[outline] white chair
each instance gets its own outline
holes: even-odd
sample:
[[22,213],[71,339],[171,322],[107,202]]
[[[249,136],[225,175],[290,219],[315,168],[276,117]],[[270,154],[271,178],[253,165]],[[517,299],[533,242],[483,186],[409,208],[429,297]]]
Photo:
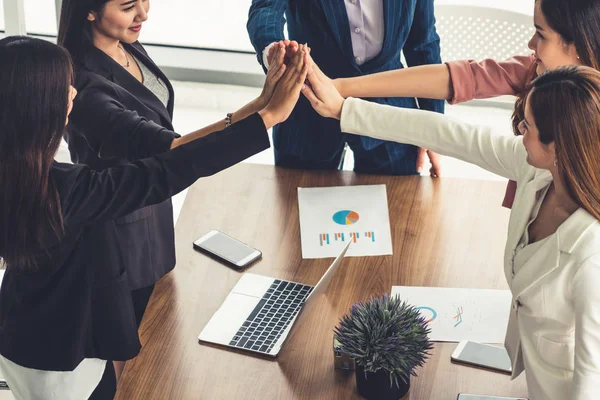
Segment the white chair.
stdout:
[[[531,53],[527,45],[535,30],[532,16],[515,12],[486,7],[459,5],[435,5],[436,29],[440,37],[441,55],[443,61],[448,61],[466,59],[482,60],[488,58],[494,59],[499,61],[507,59],[515,55],[523,55]],[[502,96],[494,99],[476,100],[468,104],[508,108],[512,108],[514,103],[514,96]]]
[[481,60],[487,58],[503,60],[515,55],[521,55],[530,53],[527,44],[534,32],[532,16],[509,11],[492,8],[472,6],[452,5],[435,5],[436,28],[441,40],[441,52],[443,61],[466,59]]

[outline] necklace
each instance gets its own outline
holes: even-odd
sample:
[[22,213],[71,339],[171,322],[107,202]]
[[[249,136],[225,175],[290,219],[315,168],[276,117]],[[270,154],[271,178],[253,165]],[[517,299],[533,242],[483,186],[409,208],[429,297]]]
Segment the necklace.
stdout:
[[122,66],[126,68],[128,68],[130,67],[130,63],[129,58],[126,51],[124,49],[120,43],[118,46],[121,50],[125,56],[126,60],[126,65]]

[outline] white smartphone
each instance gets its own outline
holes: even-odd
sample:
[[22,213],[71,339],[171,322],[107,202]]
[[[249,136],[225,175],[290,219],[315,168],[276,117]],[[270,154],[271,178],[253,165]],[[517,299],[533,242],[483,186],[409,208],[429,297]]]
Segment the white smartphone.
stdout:
[[466,394],[460,393],[457,398],[457,400],[528,400],[527,398],[505,397],[492,396],[482,395]]
[[225,262],[236,269],[243,269],[258,259],[263,255],[260,251],[229,236],[224,233],[217,230],[212,230],[195,241],[193,245],[195,249],[213,256],[220,260]]
[[479,366],[510,374],[512,372],[512,368],[509,356],[505,348],[464,340],[459,343],[451,356],[451,360],[455,362]]

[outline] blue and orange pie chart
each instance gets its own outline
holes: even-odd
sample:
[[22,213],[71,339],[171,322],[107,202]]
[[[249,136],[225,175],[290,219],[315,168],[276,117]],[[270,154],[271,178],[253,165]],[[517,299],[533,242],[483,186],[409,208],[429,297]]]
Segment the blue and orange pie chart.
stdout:
[[359,216],[357,212],[349,210],[343,210],[336,212],[333,216],[333,221],[338,224],[341,225],[351,225],[355,223],[359,220]]

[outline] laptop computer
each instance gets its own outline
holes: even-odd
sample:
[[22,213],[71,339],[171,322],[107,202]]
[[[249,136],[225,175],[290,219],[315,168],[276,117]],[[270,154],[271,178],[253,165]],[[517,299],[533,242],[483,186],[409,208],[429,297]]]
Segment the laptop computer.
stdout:
[[314,287],[309,285],[249,273],[245,273],[207,324],[198,337],[199,341],[217,344],[276,357],[302,309],[306,313],[308,308],[314,305],[318,297],[326,291],[346,252],[352,242],[348,242],[344,248]]

